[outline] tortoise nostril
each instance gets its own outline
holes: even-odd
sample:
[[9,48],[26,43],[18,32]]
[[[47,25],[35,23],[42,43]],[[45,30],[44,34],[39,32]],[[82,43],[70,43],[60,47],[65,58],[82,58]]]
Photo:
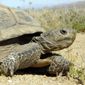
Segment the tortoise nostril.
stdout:
[[60,33],[64,35],[67,34],[67,31],[62,29],[61,31],[60,29]]

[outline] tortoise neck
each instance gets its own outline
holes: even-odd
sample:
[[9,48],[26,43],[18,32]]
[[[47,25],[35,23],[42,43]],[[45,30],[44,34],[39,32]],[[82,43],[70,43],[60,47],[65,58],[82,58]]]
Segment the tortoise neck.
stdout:
[[38,44],[42,52],[43,55],[46,51],[41,42],[42,41],[40,37],[33,37],[32,41],[30,42],[34,42]]
[[[41,35],[42,36],[37,37],[33,37],[32,42],[33,42],[37,43],[40,47],[40,49],[41,49],[43,53],[47,53],[51,51],[52,49],[51,48],[52,46],[51,45],[52,43],[47,40]],[[49,47],[49,45],[50,45],[50,46]]]

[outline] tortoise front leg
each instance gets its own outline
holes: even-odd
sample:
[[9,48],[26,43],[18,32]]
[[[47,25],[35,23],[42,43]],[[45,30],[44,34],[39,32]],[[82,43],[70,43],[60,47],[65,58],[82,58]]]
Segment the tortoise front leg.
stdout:
[[49,68],[48,66],[48,70],[49,74],[53,75],[57,75],[56,76],[60,74],[61,73],[63,75],[67,75],[67,73],[69,70],[71,63],[70,61],[66,60],[63,56],[55,54],[53,54],[53,56],[51,58],[51,62]]
[[[44,71],[47,73],[51,74],[51,75],[58,75],[59,74],[62,73],[62,75],[66,75],[69,70],[69,68],[71,64],[68,60],[66,60],[63,56],[57,54],[51,54],[51,55],[47,56],[47,58],[44,58],[44,59],[40,59],[37,61],[38,62],[30,67],[35,67],[35,68],[43,68]],[[43,68],[43,67],[46,67],[46,68]],[[45,55],[44,56],[45,56]],[[46,67],[47,66],[47,67]]]
[[9,76],[7,75],[12,76],[13,76],[14,72],[19,69],[22,69],[27,68],[36,63],[38,59],[40,59],[41,54],[42,52],[38,44],[36,43],[28,43],[30,44],[26,44],[20,47],[19,50],[15,51],[14,51],[4,58],[3,58],[1,62],[0,60],[0,67],[1,73],[2,71],[5,75]]

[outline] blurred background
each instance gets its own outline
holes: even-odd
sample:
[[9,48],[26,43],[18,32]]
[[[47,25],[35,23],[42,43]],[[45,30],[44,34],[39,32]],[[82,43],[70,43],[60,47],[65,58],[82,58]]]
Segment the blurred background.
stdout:
[[8,5],[8,6],[17,8],[17,7],[25,9],[26,8],[39,8],[48,7],[52,7],[61,5],[65,4],[63,5],[68,4],[80,1],[85,1],[83,0],[0,0],[0,3],[3,4]]
[[77,30],[77,32],[85,32],[85,0],[0,0],[0,4],[2,4],[6,5],[10,7],[21,9],[23,9],[29,13],[29,15],[30,15],[35,18],[39,21],[40,21],[42,26],[47,30],[49,29],[53,29],[59,27],[71,27]]

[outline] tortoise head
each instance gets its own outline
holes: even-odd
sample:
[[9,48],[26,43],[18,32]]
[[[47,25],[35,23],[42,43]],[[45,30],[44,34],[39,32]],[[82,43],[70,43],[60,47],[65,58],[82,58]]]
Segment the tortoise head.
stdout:
[[45,52],[46,51],[55,51],[63,49],[69,47],[73,42],[75,40],[76,34],[75,30],[74,30],[70,28],[59,28],[57,29],[51,30],[45,33],[42,33],[40,37],[39,38],[39,42],[42,46]]

